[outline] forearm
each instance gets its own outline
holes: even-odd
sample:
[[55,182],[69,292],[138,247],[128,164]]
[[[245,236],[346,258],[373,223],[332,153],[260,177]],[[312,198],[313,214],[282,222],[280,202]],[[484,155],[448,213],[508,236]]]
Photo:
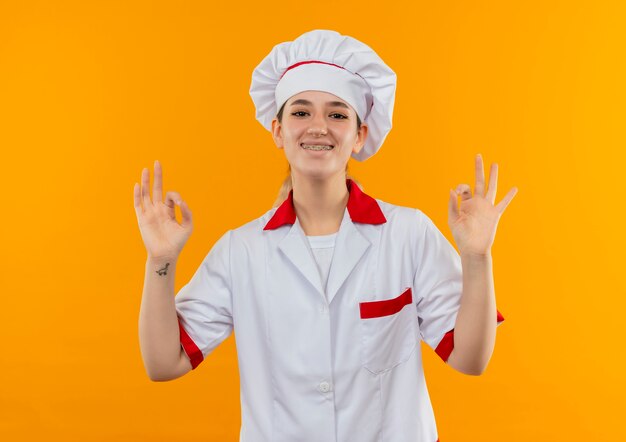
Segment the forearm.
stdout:
[[176,263],[176,259],[161,259],[155,260],[148,258],[146,265],[146,271],[139,320],[139,337],[142,356],[146,370],[150,378],[154,380],[162,380],[170,376],[179,362],[181,355],[178,322],[175,307],[175,290],[174,286]]
[[456,320],[454,334],[454,349],[450,357],[449,363],[465,373],[472,374],[481,374],[486,367],[494,350],[496,333],[496,306],[492,262],[492,256],[488,255],[461,255],[463,276],[463,290],[460,307]]

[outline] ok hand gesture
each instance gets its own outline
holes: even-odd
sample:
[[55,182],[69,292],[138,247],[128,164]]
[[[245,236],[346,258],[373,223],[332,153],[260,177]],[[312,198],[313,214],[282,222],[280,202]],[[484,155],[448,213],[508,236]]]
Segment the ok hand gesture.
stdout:
[[[483,163],[481,155],[477,153],[475,163],[476,181],[474,195],[472,195],[470,186],[466,184],[459,184],[455,190],[450,189],[449,211],[448,222],[460,254],[479,255],[490,255],[498,222],[503,212],[518,191],[514,186],[499,203],[494,206],[497,186],[497,177],[498,167],[496,163],[492,163],[489,180],[489,187],[485,194],[485,179],[483,169]],[[460,208],[458,202],[458,195],[461,196]]]
[[[142,172],[141,187],[136,183],[134,189],[134,206],[142,238],[146,247],[149,258],[158,258],[177,259],[193,228],[191,211],[177,192],[170,191],[166,193],[164,203],[162,193],[162,175],[160,163],[155,161],[154,172],[153,201],[150,200],[149,185],[149,170],[145,167]],[[175,204],[180,207],[182,214],[182,224],[178,223],[175,217]]]

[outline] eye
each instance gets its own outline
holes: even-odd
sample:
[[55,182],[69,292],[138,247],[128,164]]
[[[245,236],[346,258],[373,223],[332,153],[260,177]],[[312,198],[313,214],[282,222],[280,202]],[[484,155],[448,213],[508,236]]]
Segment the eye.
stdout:
[[[333,119],[347,119],[348,117],[340,113],[332,113],[331,116],[333,116]],[[292,112],[291,115],[299,117],[303,116],[305,116],[301,114],[308,114],[308,112],[304,111],[295,111],[297,112]],[[339,117],[334,117],[337,116]]]

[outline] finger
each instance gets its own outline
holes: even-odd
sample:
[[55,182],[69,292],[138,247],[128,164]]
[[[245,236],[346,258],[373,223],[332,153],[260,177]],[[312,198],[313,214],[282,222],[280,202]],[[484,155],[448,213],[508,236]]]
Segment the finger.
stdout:
[[182,200],[178,192],[172,191],[168,191],[166,194],[165,204],[167,207],[167,211],[170,218],[176,221],[175,208],[176,204],[180,207]]
[[149,170],[145,167],[142,172],[142,187],[141,191],[144,211],[145,209],[146,211],[151,203],[149,189]]
[[459,184],[456,188],[456,193],[461,196],[462,201],[465,200],[469,199],[472,197],[471,190],[470,186],[467,184]]
[[186,204],[182,199],[178,193],[173,191],[166,192],[166,198],[165,203],[171,211],[171,216],[175,219],[174,211],[175,205],[179,205],[182,215],[182,219],[181,224],[183,227],[192,226],[192,215],[190,210]]
[[154,172],[153,195],[153,199],[154,203],[163,201],[162,190],[162,173],[161,166],[158,160],[155,160],[154,167]]
[[518,191],[517,187],[513,187],[506,195],[503,199],[496,207],[497,208],[499,213],[502,214],[515,195],[516,195]]
[[491,202],[492,206],[495,202],[495,200],[497,189],[498,167],[497,163],[492,163],[490,171],[489,183],[489,187],[486,195],[486,199]]
[[178,192],[173,191],[169,191],[166,193],[165,200],[165,205],[169,208],[173,210],[174,209],[176,205],[180,205],[180,201],[182,200]]
[[458,196],[455,190],[451,189],[450,188],[449,209],[449,222],[453,222],[459,216],[458,209]]
[[184,227],[188,227],[193,225],[192,213],[191,212],[185,201],[181,200],[180,203],[180,207],[182,214],[182,220],[181,225]]
[[134,207],[136,214],[137,218],[139,219],[143,212],[142,211],[140,193],[140,185],[137,183],[135,183],[134,188]]
[[485,179],[484,175],[483,162],[481,154],[477,154],[475,160],[475,174],[476,178],[475,187],[475,195],[484,196],[484,191]]

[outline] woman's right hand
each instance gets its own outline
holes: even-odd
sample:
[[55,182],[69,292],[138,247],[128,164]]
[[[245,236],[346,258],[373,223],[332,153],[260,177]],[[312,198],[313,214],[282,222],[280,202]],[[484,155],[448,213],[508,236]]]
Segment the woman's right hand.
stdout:
[[[142,170],[141,189],[137,182],[134,187],[134,206],[142,238],[146,248],[149,258],[158,259],[164,258],[177,259],[193,229],[191,212],[186,204],[180,197],[177,192],[167,192],[165,196],[165,202],[162,201],[162,175],[160,163],[156,160],[154,166],[153,202],[150,198],[149,185],[149,171],[147,167]],[[180,207],[182,218],[181,225],[177,221],[175,215],[175,205]]]

